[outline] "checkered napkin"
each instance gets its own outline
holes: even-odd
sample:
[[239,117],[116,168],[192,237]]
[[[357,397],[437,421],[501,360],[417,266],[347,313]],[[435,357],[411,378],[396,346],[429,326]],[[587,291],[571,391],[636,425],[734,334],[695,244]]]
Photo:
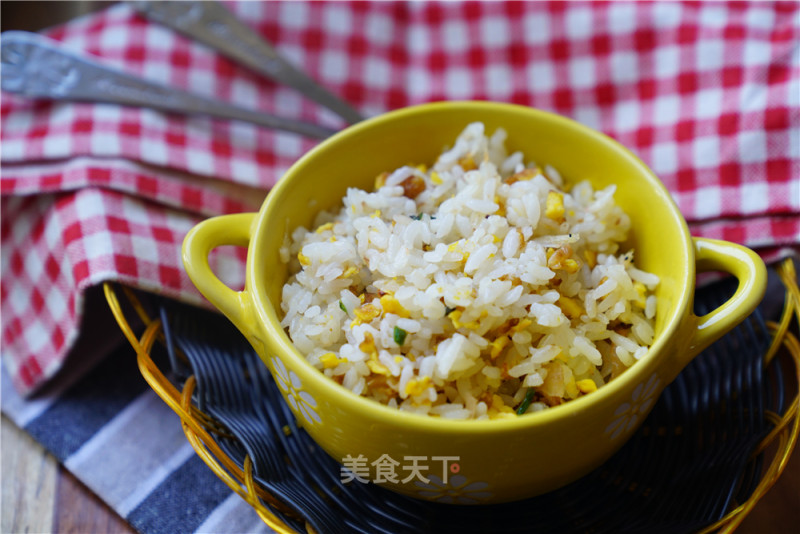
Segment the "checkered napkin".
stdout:
[[[480,99],[514,102],[560,113],[613,136],[650,165],[672,193],[695,235],[727,239],[757,248],[768,261],[794,252],[800,242],[800,5],[795,2],[362,2],[286,2],[229,2],[228,7],[319,82],[368,115],[433,100]],[[217,214],[257,210],[264,195],[288,166],[312,146],[314,141],[241,123],[182,117],[110,105],[34,102],[4,92],[2,104],[2,357],[15,386],[26,395],[58,371],[79,330],[85,288],[110,279],[194,303],[204,302],[182,271],[179,250],[185,232],[200,220]],[[129,6],[119,5],[47,32],[68,46],[100,56],[103,62],[150,79],[245,106],[339,127],[332,113],[220,56],[215,52],[135,15]],[[243,279],[243,255],[217,255],[212,263],[234,286]]]

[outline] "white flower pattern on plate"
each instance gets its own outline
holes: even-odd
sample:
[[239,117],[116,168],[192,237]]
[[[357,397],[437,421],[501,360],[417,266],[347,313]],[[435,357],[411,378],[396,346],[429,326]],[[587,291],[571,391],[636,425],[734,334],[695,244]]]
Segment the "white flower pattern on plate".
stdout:
[[655,401],[657,391],[661,382],[657,375],[653,374],[646,382],[639,383],[633,391],[630,402],[623,403],[614,411],[614,419],[608,426],[605,431],[605,435],[610,435],[610,439],[614,440],[621,435],[625,434],[635,426],[640,417],[645,415]]
[[491,492],[485,491],[489,485],[485,482],[469,482],[463,475],[454,475],[448,478],[448,483],[444,483],[441,478],[432,475],[428,477],[430,483],[424,483],[416,480],[415,484],[419,489],[416,493],[421,497],[439,502],[453,504],[477,504],[492,496]]
[[274,371],[276,381],[280,388],[286,395],[288,403],[295,413],[300,415],[306,424],[318,424],[322,421],[316,410],[318,403],[308,392],[303,390],[302,380],[292,371],[289,371],[282,360],[277,357],[272,357],[271,361]]

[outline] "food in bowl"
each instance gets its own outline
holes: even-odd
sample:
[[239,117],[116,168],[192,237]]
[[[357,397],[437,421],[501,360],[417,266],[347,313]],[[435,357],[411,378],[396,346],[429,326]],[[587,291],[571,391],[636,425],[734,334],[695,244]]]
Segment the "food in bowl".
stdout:
[[494,419],[541,411],[595,391],[625,371],[647,353],[654,336],[657,276],[634,267],[634,250],[624,248],[632,229],[630,219],[614,201],[615,185],[596,190],[587,180],[565,185],[556,169],[527,161],[521,152],[508,153],[502,128],[488,135],[482,122],[469,123],[450,148],[445,149],[431,167],[411,164],[377,176],[374,192],[350,187],[339,210],[319,212],[312,228],[299,227],[286,237],[280,255],[292,274],[282,289],[282,324],[297,349],[320,371],[352,392],[400,410],[449,419]]
[[[372,481],[411,497],[431,500],[479,486],[481,503],[508,502],[548,492],[568,484],[595,469],[623,446],[643,423],[666,385],[699,353],[754,310],[764,294],[767,276],[764,264],[755,252],[733,243],[691,236],[684,218],[662,182],[638,158],[614,140],[565,117],[524,106],[478,101],[474,102],[437,102],[396,110],[349,127],[321,143],[292,165],[272,190],[257,213],[239,213],[210,218],[187,232],[182,251],[187,274],[205,297],[239,328],[269,369],[298,424],[335,460],[366,458]],[[487,420],[456,420],[407,412],[353,393],[318,370],[297,348],[282,325],[281,300],[291,267],[299,275],[299,263],[291,255],[291,235],[299,225],[313,231],[332,219],[313,222],[320,209],[339,211],[349,186],[372,191],[376,174],[414,162],[436,162],[443,146],[451,145],[462,127],[480,121],[492,132],[501,127],[507,131],[509,152],[520,150],[530,159],[555,166],[571,186],[567,192],[574,197],[578,180],[587,180],[599,191],[615,184],[614,201],[629,215],[632,227],[629,240],[619,244],[615,256],[635,248],[635,266],[658,276],[655,334],[646,356],[596,391],[535,414]],[[695,315],[692,306],[696,273],[712,270],[731,273],[739,280],[734,296],[702,316]],[[242,289],[230,288],[214,273],[208,257],[215,248],[230,245],[247,247],[246,280]],[[404,476],[418,459],[424,475],[440,477],[421,487],[419,478],[376,479],[387,458],[399,461]],[[458,457],[458,480],[447,478],[437,458]],[[403,342],[414,340],[410,331]]]

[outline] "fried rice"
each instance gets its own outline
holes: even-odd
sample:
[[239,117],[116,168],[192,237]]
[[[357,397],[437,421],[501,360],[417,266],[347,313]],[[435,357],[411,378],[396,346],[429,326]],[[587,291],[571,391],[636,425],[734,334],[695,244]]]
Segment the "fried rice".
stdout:
[[595,391],[643,358],[653,340],[658,277],[635,267],[633,250],[622,250],[631,230],[631,220],[614,201],[615,185],[596,191],[587,180],[566,185],[555,168],[527,161],[521,152],[508,153],[502,128],[488,135],[482,123],[471,123],[431,166],[409,165],[377,175],[373,192],[350,187],[339,210],[319,213],[311,229],[299,227],[286,237],[280,253],[291,274],[282,293],[283,326],[298,350],[320,371],[350,391],[396,409],[450,419],[494,419],[541,411]]

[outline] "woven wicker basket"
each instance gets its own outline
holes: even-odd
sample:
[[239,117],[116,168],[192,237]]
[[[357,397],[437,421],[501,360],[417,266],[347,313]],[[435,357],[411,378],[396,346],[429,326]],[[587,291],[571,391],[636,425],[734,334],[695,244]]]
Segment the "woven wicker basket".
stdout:
[[[800,292],[793,263],[788,259],[775,269],[786,292],[783,310],[774,321],[764,321],[759,311],[695,359],[666,391],[637,434],[613,459],[590,475],[558,491],[521,502],[480,507],[461,507],[416,501],[365,483],[343,484],[339,465],[324,454],[296,424],[263,365],[241,336],[222,316],[110,284],[104,286],[107,302],[137,356],[140,371],[152,389],[179,415],[188,441],[211,470],[256,510],[265,523],[278,532],[443,532],[528,531],[534,524],[539,532],[733,532],[783,472],[800,432],[800,343],[790,330],[800,321]],[[711,308],[726,297],[717,291],[699,290],[696,305],[701,313],[704,304]]]

